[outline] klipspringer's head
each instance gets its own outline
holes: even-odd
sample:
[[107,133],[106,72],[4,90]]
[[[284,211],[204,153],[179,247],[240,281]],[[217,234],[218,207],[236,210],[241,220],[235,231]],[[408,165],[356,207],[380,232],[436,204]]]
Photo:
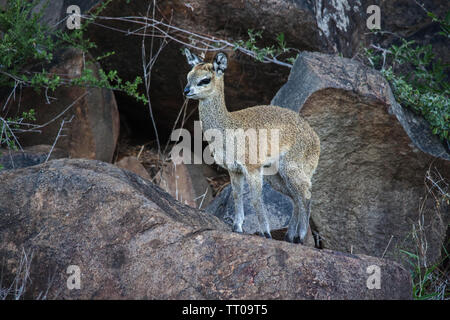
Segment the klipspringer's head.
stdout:
[[227,67],[227,56],[221,52],[217,53],[212,63],[204,63],[199,57],[191,53],[186,47],[184,51],[188,62],[192,69],[187,76],[187,84],[184,90],[185,96],[191,99],[195,99],[199,100],[207,98],[217,93],[217,91],[223,89],[223,74]]

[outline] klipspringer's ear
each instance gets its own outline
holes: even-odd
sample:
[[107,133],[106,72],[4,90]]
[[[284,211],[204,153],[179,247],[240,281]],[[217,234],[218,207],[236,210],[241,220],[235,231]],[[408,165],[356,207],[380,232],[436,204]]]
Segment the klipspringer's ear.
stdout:
[[216,73],[220,76],[223,75],[223,74],[227,67],[227,57],[225,53],[220,52],[216,54],[216,55],[213,62],[213,68]]
[[202,60],[196,55],[190,52],[188,48],[184,48],[184,53],[187,59],[188,64],[192,66],[190,67],[193,67],[202,62]]

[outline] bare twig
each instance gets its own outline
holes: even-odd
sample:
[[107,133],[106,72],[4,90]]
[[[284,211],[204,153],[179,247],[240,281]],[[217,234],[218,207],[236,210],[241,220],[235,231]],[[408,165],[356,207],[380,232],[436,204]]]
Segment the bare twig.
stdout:
[[[147,29],[148,25],[146,23],[143,28],[142,43],[141,47],[142,53],[142,65],[144,77],[144,81],[146,97],[148,102],[148,107],[151,120],[157,143],[158,153],[161,154],[161,149],[159,137],[155,119],[153,113],[150,95],[150,91],[151,75],[152,68],[156,60],[160,53],[167,43],[164,37],[160,43],[160,46],[154,56],[153,51],[155,35],[155,30],[152,28],[152,32],[150,48],[150,56],[147,62],[146,53],[145,39],[147,35]],[[153,0],[153,2],[150,2],[147,8],[146,17],[148,17],[151,5],[153,7],[152,12],[153,19],[155,18],[156,0]]]
[[92,92],[89,91],[91,90],[88,90],[85,92],[77,98],[61,112],[53,118],[50,120],[44,123],[45,124],[38,125],[33,128],[34,130],[39,129],[45,127],[51,123],[52,123],[58,119],[62,116],[69,110],[79,101]]
[[[170,24],[163,21],[156,20],[155,18],[134,16],[116,17],[96,16],[97,20],[126,22],[144,26],[132,31],[113,27],[97,22],[92,22],[92,24],[105,28],[130,35],[156,38],[160,37],[165,39],[169,39],[184,46],[201,51],[219,51],[227,49],[238,51],[254,58],[258,57],[256,53],[235,43],[232,43],[224,39],[220,39],[213,37],[202,35]],[[293,65],[279,60],[275,57],[263,56],[261,63],[272,63],[291,68]],[[151,35],[147,34],[146,29],[147,27],[151,27],[154,31]],[[81,18],[90,18],[86,15],[82,15]],[[287,50],[291,50],[293,48],[286,48]]]
[[386,61],[386,56],[389,52],[389,54],[393,53],[389,50],[373,44],[371,44],[371,47],[377,50],[382,52],[383,60],[383,64],[381,69],[384,70],[385,65]]
[[381,258],[385,258],[384,257],[387,251],[394,236],[392,234],[391,237],[381,257]]
[[20,82],[16,80],[15,79],[15,84],[9,95],[6,100],[6,101],[3,106],[2,110],[4,111],[9,102],[9,101],[13,95],[14,98],[12,99],[15,100],[15,95],[16,89],[17,87]]
[[[2,124],[2,128],[0,132],[0,142],[2,143],[6,142],[6,144],[10,146],[10,145],[15,144],[19,147],[20,150],[23,150],[22,147],[13,131],[10,126],[8,122],[8,121],[1,117],[0,116],[0,121]],[[13,139],[13,142],[10,138],[10,135]]]
[[137,159],[139,159],[141,155],[142,151],[143,152],[145,145],[146,144],[143,144],[140,149],[139,153],[137,155]]
[[193,200],[197,200],[198,198],[202,197],[202,199],[198,207],[198,209],[201,209],[203,204],[204,200],[205,199],[208,192],[208,187],[207,187],[204,194],[200,196]]
[[[28,283],[31,282],[30,276],[30,272],[33,255],[33,250],[27,253],[23,247],[22,252],[20,260],[17,269],[15,277],[9,287],[3,287],[3,283],[0,282],[0,299],[3,300],[8,299],[6,298],[11,297],[16,300],[22,299],[27,289]],[[3,265],[2,267],[2,273],[3,271]]]
[[73,120],[74,116],[73,114],[72,117],[71,116],[70,120],[66,121],[63,119],[62,121],[56,137],[46,158],[45,163],[49,160],[50,157],[52,152],[53,152],[54,148],[62,134],[61,134],[65,124],[68,123],[69,123]]

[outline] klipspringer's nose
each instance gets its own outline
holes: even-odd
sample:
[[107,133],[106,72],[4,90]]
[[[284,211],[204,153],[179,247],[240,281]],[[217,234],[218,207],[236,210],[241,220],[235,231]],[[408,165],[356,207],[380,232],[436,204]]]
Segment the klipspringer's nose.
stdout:
[[187,95],[190,91],[190,86],[187,85],[184,89],[184,93],[183,91],[184,95]]

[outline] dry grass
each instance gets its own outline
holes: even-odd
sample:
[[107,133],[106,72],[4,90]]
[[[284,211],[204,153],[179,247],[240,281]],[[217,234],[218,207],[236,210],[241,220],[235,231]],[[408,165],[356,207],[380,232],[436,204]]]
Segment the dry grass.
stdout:
[[[400,251],[407,256],[407,260],[411,267],[411,273],[413,285],[413,294],[415,299],[426,300],[424,299],[443,300],[450,300],[450,262],[449,247],[450,247],[448,231],[450,226],[445,224],[445,219],[444,215],[448,214],[448,210],[450,206],[449,185],[448,181],[434,168],[430,164],[430,167],[426,174],[424,183],[426,190],[426,195],[420,205],[417,223],[413,224],[411,236],[415,244],[415,252],[411,252],[404,250]],[[432,264],[427,259],[427,252],[429,247],[425,225],[424,210],[426,203],[431,200],[434,202],[436,217],[442,227],[446,227],[447,231],[447,238],[442,248],[442,256],[440,260]]]
[[13,300],[19,300],[23,298],[28,287],[31,282],[30,275],[30,269],[33,257],[33,252],[27,252],[23,248],[21,258],[15,272],[16,275],[10,284],[5,284],[3,279],[4,271],[4,267],[5,261],[3,261],[0,276],[0,300],[12,299]]

